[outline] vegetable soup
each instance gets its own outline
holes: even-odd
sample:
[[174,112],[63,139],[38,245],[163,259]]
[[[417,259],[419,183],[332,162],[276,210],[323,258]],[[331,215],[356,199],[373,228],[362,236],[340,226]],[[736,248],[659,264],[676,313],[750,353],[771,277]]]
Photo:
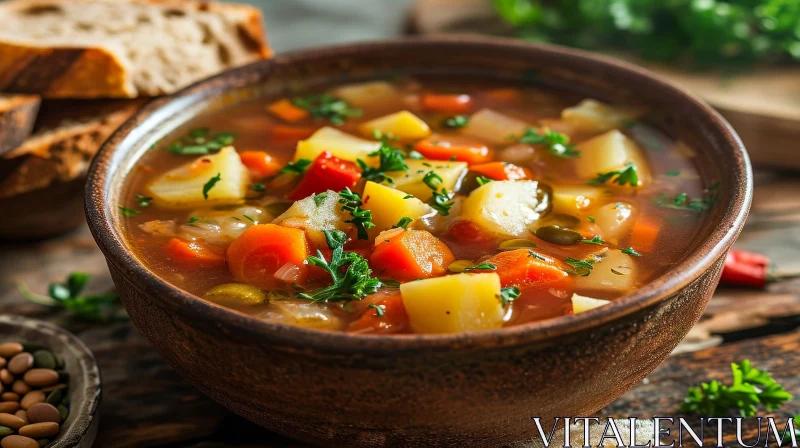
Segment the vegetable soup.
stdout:
[[202,116],[158,143],[142,157],[128,177],[122,204],[117,204],[128,243],[145,265],[169,282],[204,299],[263,319],[311,328],[371,334],[402,333],[448,333],[491,329],[587,311],[630,293],[678,263],[688,251],[716,198],[716,184],[704,189],[690,148],[647,124],[642,111],[536,87],[465,80],[461,83],[420,78],[358,83],[268,100],[254,100]]

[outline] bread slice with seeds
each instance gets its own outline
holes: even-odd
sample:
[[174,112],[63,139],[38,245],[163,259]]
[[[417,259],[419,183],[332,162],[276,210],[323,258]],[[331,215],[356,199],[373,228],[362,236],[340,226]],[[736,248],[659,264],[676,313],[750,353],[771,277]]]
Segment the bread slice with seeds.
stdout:
[[0,155],[1,155],[21,145],[30,134],[33,129],[40,103],[40,97],[32,95],[8,95],[0,94]]

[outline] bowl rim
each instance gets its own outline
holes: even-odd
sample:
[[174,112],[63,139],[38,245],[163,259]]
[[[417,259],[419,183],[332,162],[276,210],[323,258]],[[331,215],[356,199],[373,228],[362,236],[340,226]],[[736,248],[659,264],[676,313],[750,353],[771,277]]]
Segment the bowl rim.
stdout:
[[[697,279],[727,252],[742,229],[752,200],[753,181],[749,158],[738,135],[721,115],[697,97],[639,66],[606,56],[554,45],[534,44],[508,38],[456,35],[404,38],[322,47],[285,53],[219,74],[201,81],[171,95],[154,100],[144,107],[113,133],[100,149],[89,170],[85,199],[87,220],[92,234],[108,262],[123,273],[135,289],[173,311],[212,328],[224,328],[269,342],[293,347],[312,348],[329,352],[386,354],[415,350],[450,350],[454,348],[476,348],[527,343],[575,333],[606,324],[664,301]],[[144,120],[169,104],[194,96],[206,97],[202,94],[212,84],[232,80],[241,75],[278,65],[295,65],[320,57],[366,55],[396,47],[413,46],[436,46],[472,48],[476,51],[488,51],[499,46],[542,55],[567,57],[612,70],[621,71],[657,87],[694,112],[705,116],[722,140],[717,146],[728,148],[734,170],[729,174],[733,200],[711,225],[711,231],[680,263],[645,286],[605,306],[581,313],[492,330],[447,334],[368,335],[316,330],[262,320],[203,300],[170,284],[147,269],[115,235],[106,198],[106,183],[112,167],[111,157],[125,140],[136,141],[136,129]]]

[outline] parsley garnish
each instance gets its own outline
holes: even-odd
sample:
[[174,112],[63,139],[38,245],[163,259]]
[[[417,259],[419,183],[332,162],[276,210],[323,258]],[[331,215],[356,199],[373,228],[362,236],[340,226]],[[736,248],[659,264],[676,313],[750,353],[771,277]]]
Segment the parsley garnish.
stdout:
[[506,306],[520,297],[521,293],[519,289],[515,285],[510,287],[502,288],[500,294],[499,298],[501,302],[502,306]]
[[623,249],[622,248],[621,252],[626,254],[638,257],[642,256],[643,255],[635,251],[632,247],[627,247],[629,248]]
[[304,174],[309,165],[313,162],[309,159],[301,158],[296,161],[289,162],[283,167],[279,170],[279,174],[293,173],[296,174]]
[[580,276],[588,276],[593,268],[593,261],[589,260],[578,260],[567,256],[565,263],[569,264],[573,269],[564,271],[568,273]]
[[423,176],[423,181],[428,187],[432,189],[432,197],[427,203],[442,216],[448,216],[452,207],[454,204],[448,191],[443,187],[439,192],[439,188],[444,179],[432,170]]
[[200,219],[200,218],[196,216],[193,216],[189,218],[188,223],[191,224],[198,222]]
[[483,176],[477,176],[476,179],[476,181],[480,187],[488,183],[493,181],[494,180]]
[[636,166],[632,162],[628,162],[624,169],[611,171],[604,173],[598,173],[597,177],[587,182],[589,185],[603,185],[609,180],[621,186],[627,185],[638,186],[639,182],[638,174]]
[[362,178],[379,183],[386,181],[391,184],[395,182],[385,173],[395,171],[407,171],[408,167],[405,162],[405,156],[403,152],[396,148],[390,145],[387,139],[383,137],[380,148],[376,151],[368,154],[370,156],[379,156],[379,165],[377,168],[368,166],[363,160],[357,158],[357,162],[362,170]]
[[471,267],[465,268],[464,271],[467,272],[475,270],[496,270],[497,268],[494,264],[488,263],[482,263]]
[[407,229],[407,227],[413,220],[412,218],[408,217],[402,217],[397,224],[392,227],[395,228],[400,228]]
[[264,192],[266,189],[266,185],[262,183],[254,183],[249,186],[250,190],[258,192]]
[[664,173],[666,176],[675,177],[680,175],[680,171],[676,169],[672,169],[674,170],[669,170]]
[[360,205],[363,205],[361,197],[356,193],[352,192],[348,187],[346,189],[339,192],[339,203],[344,204],[340,210],[350,212],[352,219],[344,221],[347,223],[352,223],[357,227],[358,239],[369,240],[367,230],[375,226],[372,220],[371,211],[362,209]]
[[703,199],[690,199],[686,193],[681,193],[671,198],[663,195],[655,199],[654,203],[662,207],[678,210],[689,211],[699,213],[709,209],[716,200],[716,196],[706,193]]
[[591,223],[595,223],[595,218],[592,216],[588,216],[587,218]]
[[420,160],[424,159],[424,156],[422,154],[415,150],[410,150],[408,154],[408,158],[416,160]]
[[541,261],[547,261],[547,259],[542,256],[531,250],[529,250],[528,253],[528,257],[531,257]]
[[409,194],[406,195],[402,198],[405,199],[409,199],[414,197],[413,195]]
[[203,187],[203,193],[204,199],[208,200],[208,194],[213,187],[221,180],[221,173],[218,173],[217,175],[209,179],[209,180]]
[[331,260],[327,261],[319,249],[316,256],[310,256],[306,259],[310,265],[319,267],[326,271],[333,281],[331,285],[310,294],[301,293],[297,296],[317,302],[327,302],[359,300],[367,295],[375,293],[382,284],[379,279],[371,277],[372,273],[367,261],[364,257],[354,252],[344,252],[343,247],[347,237],[344,232],[337,230],[323,230],[328,246],[332,249]]
[[315,203],[316,207],[320,207],[328,197],[328,193],[327,191],[325,192],[319,193],[313,196],[313,199]]
[[550,153],[556,156],[564,158],[574,158],[580,156],[580,152],[576,150],[574,145],[569,144],[569,137],[562,133],[550,130],[547,130],[544,134],[540,134],[532,128],[527,128],[523,136],[518,139],[523,143],[545,145]]
[[448,128],[462,128],[468,124],[468,117],[461,115],[456,115],[449,118],[444,121],[444,126]]
[[376,310],[376,316],[381,317],[383,317],[385,313],[384,309],[380,306],[375,304],[370,304],[367,306]]
[[126,217],[134,217],[140,215],[142,212],[138,210],[130,209],[127,208],[121,205],[117,205],[122,214]]
[[150,206],[153,199],[152,197],[140,195],[136,194],[135,197],[139,202],[139,206],[142,207],[148,207]]
[[680,408],[681,412],[691,413],[699,415],[719,417],[730,415],[732,410],[736,410],[743,417],[755,416],[757,405],[761,404],[768,412],[777,409],[786,401],[790,400],[794,397],[779,384],[766,372],[753,368],[749,361],[745,359],[739,364],[731,363],[733,383],[730,387],[715,380],[708,383],[703,383],[698,387],[690,387],[687,391],[684,401]]
[[257,222],[251,217],[245,214],[243,214],[243,217],[250,221],[254,224],[257,224]]
[[335,125],[342,125],[348,118],[361,116],[363,110],[351,107],[345,100],[340,99],[328,94],[321,94],[319,95],[309,95],[302,97],[293,98],[292,103],[296,106],[306,110],[314,117],[326,119]]
[[608,244],[599,237],[600,236],[596,236],[591,239],[581,239],[580,242],[590,244],[601,245],[603,245]]
[[120,307],[117,293],[113,291],[97,294],[81,295],[90,280],[90,275],[82,272],[72,272],[67,278],[65,283],[53,283],[48,286],[48,296],[33,293],[22,283],[18,283],[18,289],[27,300],[46,306],[62,308],[79,317],[90,320],[99,321],[107,321],[125,317],[124,311]]
[[211,136],[210,128],[195,128],[190,130],[187,135],[181,137],[176,141],[167,146],[167,150],[173,154],[184,155],[207,155],[218,151],[224,147],[230,145],[234,142],[236,135],[230,132],[222,132]]

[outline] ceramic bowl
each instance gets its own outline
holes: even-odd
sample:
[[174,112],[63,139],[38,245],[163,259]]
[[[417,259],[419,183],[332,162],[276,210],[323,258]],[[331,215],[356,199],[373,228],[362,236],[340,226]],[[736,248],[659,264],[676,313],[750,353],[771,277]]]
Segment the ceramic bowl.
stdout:
[[[538,432],[530,417],[583,416],[593,413],[631,388],[663,361],[699,318],[718,281],[725,254],[742,228],[751,201],[752,181],[748,157],[737,135],[718,114],[692,95],[630,64],[574,50],[493,38],[451,36],[348,45],[286,54],[219,75],[147,106],[109,139],[92,166],[87,187],[87,217],[92,233],[106,257],[119,294],[134,323],[173,367],[202,391],[240,415],[289,437],[324,446],[494,446],[533,437]],[[646,108],[664,131],[698,149],[697,166],[708,185],[719,180],[720,198],[684,259],[636,292],[593,311],[530,324],[484,332],[444,335],[370,336],[316,331],[260,321],[202,300],[161,280],[136,258],[122,236],[119,213],[115,213],[125,176],[154,141],[206,110],[231,107],[246,99],[284,95],[301,85],[315,85],[421,73],[457,77],[466,75],[518,81],[528,80],[604,100]]]
[[68,417],[62,424],[60,433],[46,448],[91,448],[96,435],[99,422],[97,412],[101,397],[101,383],[99,369],[92,353],[75,335],[50,323],[13,315],[0,315],[0,342],[15,342],[43,346],[65,361],[65,370],[69,375],[70,412]]

